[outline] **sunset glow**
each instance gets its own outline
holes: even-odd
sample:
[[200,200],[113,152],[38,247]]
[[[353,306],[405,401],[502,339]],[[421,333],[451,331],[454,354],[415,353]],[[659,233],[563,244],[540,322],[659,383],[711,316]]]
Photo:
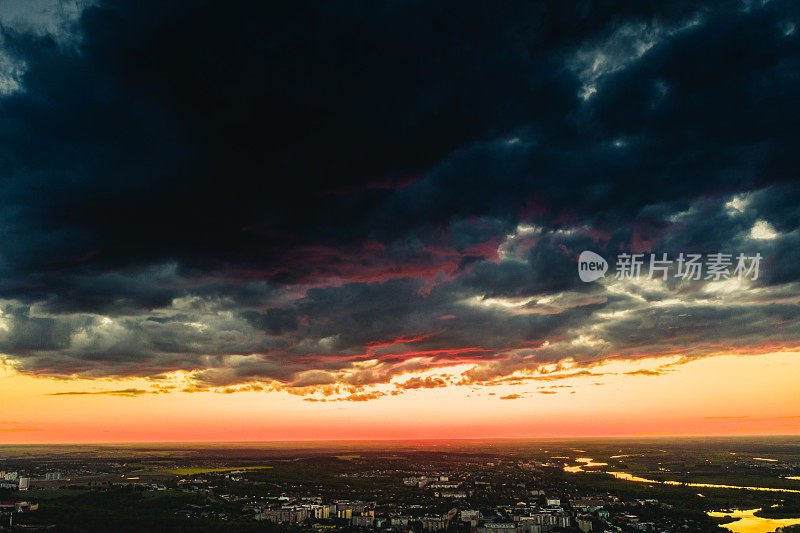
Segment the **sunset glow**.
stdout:
[[[547,375],[557,381],[528,381],[520,384],[476,387],[467,385],[414,390],[367,401],[307,402],[305,397],[285,392],[174,392],[136,395],[136,390],[152,390],[153,383],[146,380],[57,380],[26,377],[7,371],[0,381],[0,401],[13,407],[0,428],[0,439],[5,443],[205,441],[256,441],[338,439],[412,439],[548,437],[796,434],[800,429],[800,389],[794,385],[800,372],[800,358],[797,353],[777,353],[753,356],[717,356],[674,366],[675,358],[644,360],[638,363],[612,362],[592,367],[591,374],[569,377],[570,371]],[[670,369],[662,375],[645,375],[665,366]]]

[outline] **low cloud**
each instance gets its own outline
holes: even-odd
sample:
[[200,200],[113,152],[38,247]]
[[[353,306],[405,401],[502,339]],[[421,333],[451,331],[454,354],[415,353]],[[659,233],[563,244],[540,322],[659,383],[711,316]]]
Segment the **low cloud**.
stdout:
[[160,391],[154,391],[141,389],[129,388],[127,389],[101,391],[72,391],[51,393],[47,395],[54,396],[88,395],[100,395],[123,396],[138,396],[146,394],[158,393]]

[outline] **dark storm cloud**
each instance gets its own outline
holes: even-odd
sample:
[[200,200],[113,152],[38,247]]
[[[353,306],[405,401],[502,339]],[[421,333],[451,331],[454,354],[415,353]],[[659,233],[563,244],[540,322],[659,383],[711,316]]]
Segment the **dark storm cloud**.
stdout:
[[[752,5],[735,2],[502,3],[489,9],[482,3],[149,2],[117,0],[25,9],[16,1],[0,9],[0,290],[3,306],[0,348],[20,371],[54,375],[158,377],[175,370],[193,371],[197,384],[228,386],[271,379],[301,390],[386,382],[401,373],[468,361],[478,365],[467,380],[482,381],[569,357],[586,364],[608,357],[667,353],[706,355],[715,346],[790,345],[799,339],[793,312],[800,269],[800,212],[797,208],[799,53],[797,5],[784,0]],[[575,274],[575,260],[587,248],[611,257],[619,251],[762,253],[763,276],[737,293],[706,282],[627,285],[611,281],[585,285]]]
[[[67,49],[42,36],[5,29],[5,49],[25,61],[24,90],[4,98],[3,165],[7,179],[7,202],[21,206],[9,222],[18,241],[35,231],[36,238],[5,245],[10,262],[25,272],[170,260],[201,268],[243,267],[263,269],[263,275],[294,277],[281,268],[284,253],[306,243],[361,243],[365,238],[406,236],[420,229],[445,226],[455,216],[494,214],[513,222],[525,202],[535,195],[557,212],[580,202],[602,208],[595,195],[564,197],[567,182],[583,192],[598,185],[598,178],[616,184],[621,177],[610,164],[640,176],[649,154],[630,155],[607,146],[615,137],[600,138],[593,130],[604,125],[593,119],[591,128],[574,121],[610,107],[580,100],[580,80],[569,64],[581,47],[625,24],[677,25],[695,14],[688,4],[653,13],[635,4],[603,7],[508,3],[488,11],[481,5],[400,3],[358,5],[181,3],[111,2],[86,9],[80,24],[81,45]],[[659,193],[666,196],[687,180],[677,180]],[[511,145],[505,141],[518,134],[522,141]],[[707,186],[696,187],[686,193],[704,192]],[[626,197],[636,206],[638,193]],[[621,187],[606,192],[615,198]]]

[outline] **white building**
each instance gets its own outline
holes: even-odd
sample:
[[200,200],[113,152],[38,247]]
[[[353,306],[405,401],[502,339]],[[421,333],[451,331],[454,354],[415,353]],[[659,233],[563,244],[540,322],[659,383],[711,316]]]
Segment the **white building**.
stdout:
[[486,523],[481,527],[477,528],[478,533],[516,533],[516,528],[515,524],[511,523]]
[[460,518],[462,522],[469,522],[471,526],[475,527],[480,519],[481,518],[481,514],[479,510],[460,510]]

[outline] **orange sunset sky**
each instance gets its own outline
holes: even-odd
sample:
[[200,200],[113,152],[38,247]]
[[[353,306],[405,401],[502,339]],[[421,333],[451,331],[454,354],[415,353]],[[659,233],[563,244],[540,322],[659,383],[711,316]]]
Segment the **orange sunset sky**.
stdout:
[[[363,402],[306,402],[303,397],[283,392],[207,392],[127,395],[116,391],[146,390],[152,384],[144,380],[107,381],[57,380],[22,376],[6,370],[0,378],[0,401],[4,406],[0,443],[270,440],[526,437],[798,434],[800,430],[800,389],[796,381],[800,371],[800,353],[785,352],[751,356],[717,356],[674,366],[675,358],[644,360],[638,363],[612,362],[591,368],[593,376],[567,377],[554,381],[483,387],[461,386],[417,390]],[[645,375],[660,368],[669,370],[660,375]],[[92,392],[88,394],[63,394],[72,392]]]

